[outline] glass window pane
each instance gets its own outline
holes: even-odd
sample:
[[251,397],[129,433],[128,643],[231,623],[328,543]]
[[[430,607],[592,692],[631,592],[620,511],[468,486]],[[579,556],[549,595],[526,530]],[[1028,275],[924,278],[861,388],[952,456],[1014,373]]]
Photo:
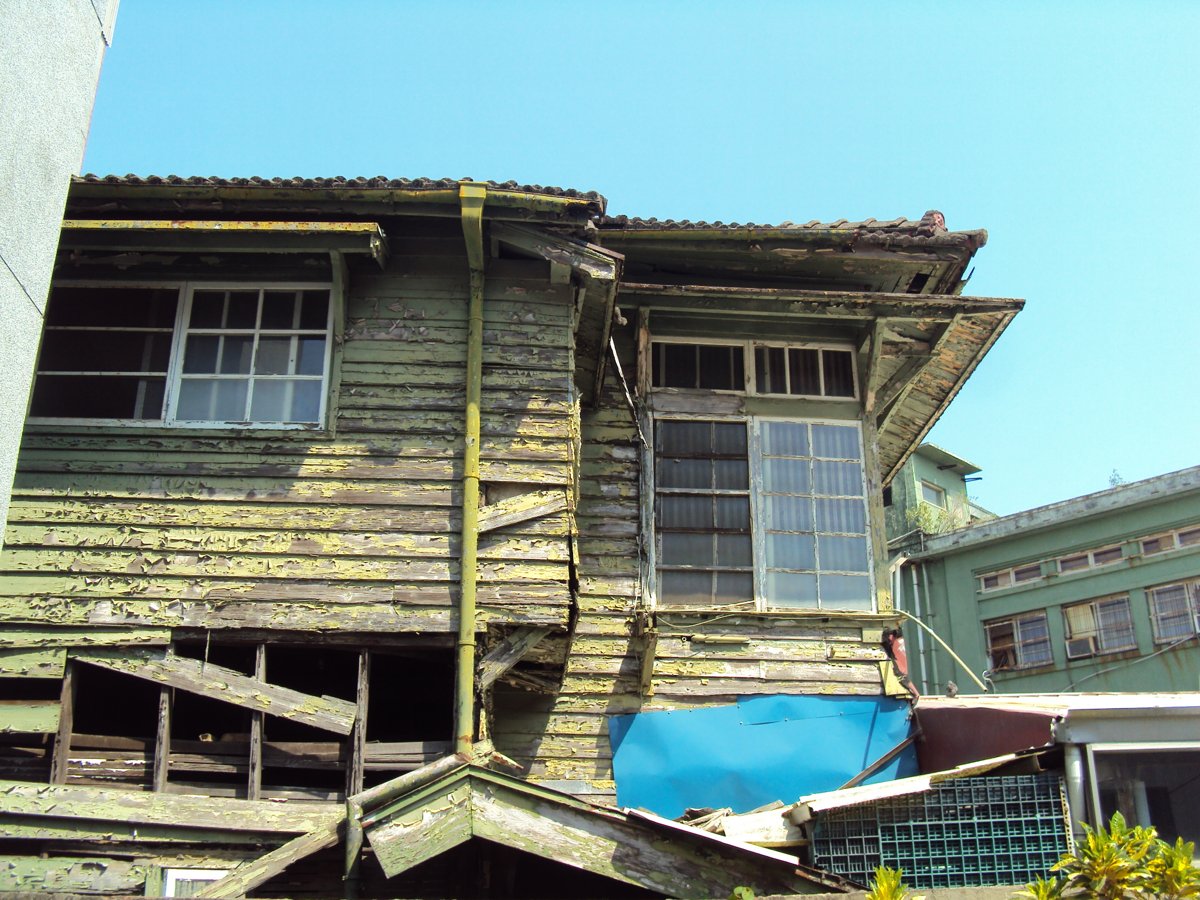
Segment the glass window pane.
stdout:
[[849,351],[833,350],[823,350],[822,354],[824,366],[825,386],[825,395],[837,397],[854,397],[853,356]]
[[764,498],[766,510],[766,528],[772,531],[812,532],[813,528],[813,518],[812,501],[808,499],[784,495],[771,495]]
[[747,453],[747,429],[744,423],[725,423],[717,422],[712,424],[712,448],[716,454],[724,456],[734,456],[745,457]]
[[319,421],[321,398],[324,387],[322,382],[314,380],[297,381],[293,382],[291,414],[288,421],[296,423],[315,423]]
[[723,531],[734,531],[749,532],[751,527],[749,497],[715,497],[716,527]]
[[765,538],[766,556],[765,565],[770,568],[816,570],[815,544],[813,536],[802,534],[786,534],[768,533]]
[[817,530],[821,532],[866,533],[865,509],[863,502],[856,500],[838,500],[820,499],[816,501],[817,521]]
[[743,351],[741,347],[719,346],[702,346],[698,348],[699,358],[699,386],[704,389],[717,390],[744,390],[741,359]]
[[811,482],[810,475],[811,461],[806,459],[778,458],[767,457],[762,460],[764,490],[771,493],[807,494],[811,492]]
[[764,448],[763,452],[772,456],[809,456],[808,425],[786,422],[764,422],[762,427]]
[[219,343],[220,339],[216,336],[210,336],[190,335],[187,340],[183,368],[183,373],[194,373],[207,374],[216,372]]
[[665,566],[696,566],[711,567],[715,562],[715,555],[713,534],[664,532],[660,534],[659,563]]
[[262,329],[293,329],[296,325],[297,295],[295,291],[266,291],[263,298],[261,324]]
[[325,367],[325,347],[326,343],[324,338],[306,338],[298,338],[299,352],[296,368],[296,374],[315,375],[322,375]]
[[269,338],[263,337],[259,340],[254,369],[255,374],[265,375],[276,374],[289,374],[289,361],[293,339],[289,337],[277,338]]
[[253,351],[254,339],[252,335],[239,336],[227,335],[223,339],[220,370],[221,374],[248,374],[250,370],[251,359]]
[[818,351],[811,349],[790,349],[789,354],[789,364],[791,383],[791,393],[797,395],[820,396],[820,391]]
[[859,464],[818,460],[814,464],[814,469],[816,486],[815,493],[824,495],[863,496],[862,472]]
[[658,574],[658,598],[661,603],[671,605],[683,605],[708,606],[712,604],[713,575],[709,572],[661,571]]
[[225,298],[225,291],[195,291],[193,294],[190,315],[190,327],[196,329],[220,328],[222,324]]
[[716,538],[717,550],[717,565],[722,567],[745,568],[752,566],[752,553],[750,536],[743,534],[717,534]]
[[715,600],[717,605],[726,605],[752,602],[754,598],[753,591],[753,576],[749,573],[717,572],[716,577],[716,595]]
[[766,575],[765,594],[767,607],[817,607],[817,576],[812,574],[802,574],[768,571]]
[[329,309],[329,292],[324,290],[307,290],[302,292],[302,301],[299,328],[307,330],[324,330],[328,327]]
[[705,459],[695,459],[659,458],[656,470],[656,476],[660,489],[712,489],[712,461]]
[[691,422],[660,420],[655,427],[659,452],[667,456],[699,456],[706,457],[711,455],[711,424],[706,422]]
[[716,488],[720,490],[748,490],[748,464],[746,460],[719,459],[714,461]]
[[697,348],[691,345],[667,343],[659,345],[661,357],[661,382],[655,386],[679,388],[694,388],[698,385],[697,367]]
[[142,394],[141,408],[135,411],[136,417],[143,420],[157,420],[162,418],[165,395],[165,379],[140,379]]
[[179,397],[176,406],[176,419],[199,421],[206,421],[210,419],[213,400],[215,392],[215,381],[210,379],[185,379],[180,382]]
[[240,422],[246,419],[245,407],[249,381],[240,379],[224,379],[217,382],[215,403],[213,413],[214,420],[221,421]]
[[673,495],[658,497],[658,525],[663,528],[678,528],[707,529],[712,527],[712,498],[708,496]]
[[254,389],[252,397],[250,419],[259,422],[282,422],[288,419],[287,412],[290,405],[290,395],[291,382],[283,380],[257,380],[254,385]]
[[785,353],[785,349],[777,347],[760,347],[756,349],[757,389],[758,393],[787,393]]
[[853,609],[866,610],[872,607],[871,580],[865,576],[851,575],[833,575],[821,574],[820,579],[820,587],[822,606],[826,608]]
[[814,454],[812,455],[825,458],[860,459],[858,445],[858,432],[856,427],[848,426],[822,425],[812,425]]
[[820,564],[822,571],[831,570],[853,572],[867,572],[869,555],[866,538],[821,535],[818,539]]
[[230,329],[237,329],[250,330],[255,328],[258,314],[259,291],[231,291],[226,317],[226,327]]

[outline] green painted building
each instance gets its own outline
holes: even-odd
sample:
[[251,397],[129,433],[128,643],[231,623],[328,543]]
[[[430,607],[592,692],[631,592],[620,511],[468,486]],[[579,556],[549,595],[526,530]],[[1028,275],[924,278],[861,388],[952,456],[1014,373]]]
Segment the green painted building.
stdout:
[[[946,693],[952,683],[963,692],[980,690],[962,663],[998,693],[1129,691],[1197,691],[1200,685],[1200,466],[940,533],[920,529],[920,515],[937,524],[934,514],[921,512],[907,534],[891,531],[897,606],[928,624],[962,658],[960,663],[930,635],[915,627],[906,628],[910,671],[921,693]],[[893,486],[893,521],[902,514],[897,492],[925,489],[924,506],[937,497],[929,484],[943,485],[975,468],[947,454],[943,461],[926,444]]]
[[981,471],[980,467],[933,444],[923,443],[909,458],[884,493],[884,501],[887,535],[890,545],[901,545],[922,534],[940,534],[993,518],[994,514],[973,502],[969,497],[968,484]]

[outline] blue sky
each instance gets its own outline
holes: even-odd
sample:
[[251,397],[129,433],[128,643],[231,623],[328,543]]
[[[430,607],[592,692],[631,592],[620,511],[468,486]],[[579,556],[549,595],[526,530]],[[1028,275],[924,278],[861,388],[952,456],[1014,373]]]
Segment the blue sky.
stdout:
[[961,392],[930,439],[985,468],[973,491],[979,502],[1001,514],[1106,488],[1113,469],[1129,482],[1200,463],[1200,407],[1194,393],[1200,332],[1192,231],[1200,210],[1200,4],[1189,2],[618,2],[396,2],[289,0],[122,0],[95,107],[84,171],[140,175],[473,177],[599,190],[615,214],[765,223],[921,215],[940,208],[952,229],[988,228],[967,294],[1024,298],[1028,304]]

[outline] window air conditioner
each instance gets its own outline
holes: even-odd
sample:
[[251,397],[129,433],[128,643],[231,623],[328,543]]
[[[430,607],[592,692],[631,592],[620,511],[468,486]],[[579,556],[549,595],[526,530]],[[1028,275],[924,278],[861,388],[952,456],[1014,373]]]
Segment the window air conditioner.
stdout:
[[1095,637],[1091,636],[1069,639],[1066,644],[1067,657],[1071,659],[1080,658],[1090,656],[1096,654],[1096,646]]

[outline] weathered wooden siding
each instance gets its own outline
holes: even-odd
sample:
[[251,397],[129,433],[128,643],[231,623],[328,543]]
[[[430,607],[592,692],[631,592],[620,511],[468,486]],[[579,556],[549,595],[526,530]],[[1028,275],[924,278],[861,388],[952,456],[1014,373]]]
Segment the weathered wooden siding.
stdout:
[[[364,259],[351,268],[335,432],[255,432],[31,426],[26,432],[0,564],[0,621],[81,625],[138,624],[220,629],[255,628],[360,632],[452,631],[457,597],[467,281],[461,234],[448,225],[433,237],[418,238],[396,226],[393,253],[385,273]],[[546,263],[495,260],[488,279],[485,309],[482,469],[485,493],[572,489],[572,291],[550,283]],[[530,623],[565,624],[569,610],[569,514],[560,512],[484,534],[480,544],[480,623]]]
[[[875,695],[881,693],[879,623],[870,617],[737,615],[701,616],[685,611],[659,611],[657,648],[650,696],[639,695],[640,645],[633,635],[635,602],[639,592],[640,438],[618,377],[611,367],[598,409],[582,414],[581,495],[578,508],[579,550],[579,616],[561,691],[553,698],[515,691],[499,693],[496,701],[497,747],[528,767],[531,778],[600,802],[613,802],[615,794],[607,720],[611,715],[733,702],[740,696],[769,693]],[[615,334],[631,391],[636,374],[632,326]],[[714,634],[745,639],[745,643],[704,644],[690,640],[692,634]]]

